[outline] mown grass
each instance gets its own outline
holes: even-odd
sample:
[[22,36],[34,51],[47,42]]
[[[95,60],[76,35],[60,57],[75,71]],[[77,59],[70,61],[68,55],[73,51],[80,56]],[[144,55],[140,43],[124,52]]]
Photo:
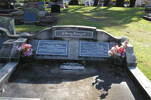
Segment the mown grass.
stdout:
[[[69,8],[68,9],[64,9],[60,15],[59,16],[57,25],[81,25],[97,27],[98,29],[102,29],[106,31],[115,36],[119,36],[118,37],[122,36],[126,36],[130,39],[130,43],[134,46],[135,52],[135,53],[137,57],[138,66],[145,75],[151,80],[151,22],[147,21],[143,19],[142,18],[144,14],[144,8],[130,8],[110,7],[94,7],[74,6],[69,6]],[[17,26],[16,29],[19,30],[24,29],[22,30],[29,31],[37,31],[44,28],[45,27],[40,27]]]
[[41,30],[45,28],[46,27],[32,25],[15,25],[15,27],[16,31],[25,32],[36,32]]

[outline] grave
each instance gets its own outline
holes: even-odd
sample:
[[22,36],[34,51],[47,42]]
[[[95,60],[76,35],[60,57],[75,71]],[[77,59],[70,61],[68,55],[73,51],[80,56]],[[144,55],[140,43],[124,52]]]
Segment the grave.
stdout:
[[18,10],[18,11],[13,12],[8,15],[10,17],[14,18],[15,20],[15,24],[19,25],[22,24],[33,24],[37,25],[46,26],[50,25],[56,22],[57,18],[55,16],[51,15],[51,13],[45,10],[45,3],[40,1],[38,2],[34,1],[36,2],[31,2],[25,3],[23,8]]
[[10,34],[11,35],[15,35],[16,34],[14,22],[14,19],[9,17],[1,17],[0,15],[0,27],[8,30]]
[[[115,45],[120,45],[124,41],[128,39],[124,37],[120,38],[116,38],[104,31],[93,27],[83,26],[65,25],[60,26],[55,26],[43,30],[34,35],[25,34],[19,35],[9,36],[8,40],[2,43],[2,47],[0,50],[0,60],[2,61],[0,65],[0,87],[2,92],[0,94],[0,99],[8,100],[6,98],[11,98],[12,100],[16,98],[25,99],[29,98],[29,100],[36,98],[42,100],[64,100],[68,99],[73,100],[80,100],[78,99],[87,100],[103,100],[101,99],[110,100],[149,100],[151,96],[149,91],[151,84],[148,80],[140,77],[146,77],[138,70],[137,65],[136,58],[133,50],[133,46],[129,45],[126,51],[126,58],[123,58],[123,62],[118,65],[113,62],[118,60],[113,58],[108,55],[108,51]],[[27,43],[32,45],[32,56],[26,56],[22,53],[15,49],[23,43]]]
[[16,34],[14,27],[14,20],[12,18],[4,17],[0,17],[0,48],[1,48],[3,43],[10,38],[9,37],[9,36],[13,35],[17,35]]
[[146,4],[145,11],[145,16],[143,18],[147,20],[151,21],[151,1],[147,6]]
[[52,5],[51,6],[51,12],[54,13],[60,13],[60,5],[56,4]]

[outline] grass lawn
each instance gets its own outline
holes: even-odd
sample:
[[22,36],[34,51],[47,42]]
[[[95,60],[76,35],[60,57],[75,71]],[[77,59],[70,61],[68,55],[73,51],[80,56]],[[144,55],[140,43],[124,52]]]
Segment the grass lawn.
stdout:
[[[69,8],[62,11],[63,13],[60,14],[58,20],[59,18],[57,25],[81,25],[97,27],[98,29],[102,29],[106,31],[115,36],[121,37],[119,36],[125,36],[129,37],[130,41],[131,44],[134,45],[135,53],[137,57],[138,66],[145,75],[151,80],[151,22],[147,21],[143,19],[142,18],[144,14],[143,10],[145,9],[143,8],[130,8],[110,7],[98,7],[100,8],[94,7],[74,6],[69,6]],[[37,31],[44,28],[45,27],[38,27],[32,26],[25,25],[27,26],[16,26],[16,30],[29,31]]]

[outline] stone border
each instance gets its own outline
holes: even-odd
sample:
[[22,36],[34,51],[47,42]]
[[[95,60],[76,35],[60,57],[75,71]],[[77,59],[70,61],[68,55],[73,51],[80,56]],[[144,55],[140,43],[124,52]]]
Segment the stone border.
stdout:
[[142,17],[146,20],[151,21],[151,17],[146,16]]
[[147,100],[151,100],[151,83],[149,79],[136,67],[128,67],[128,73],[131,79],[135,84],[136,85],[140,88],[141,92],[145,95],[145,99]]
[[126,51],[126,59],[127,67],[127,71],[131,80],[133,81],[135,85],[137,85],[145,96],[145,97],[147,100],[151,100],[151,83],[149,79],[141,72],[137,66],[136,57],[134,53],[134,49],[132,45],[128,45],[128,47]]
[[41,100],[38,98],[18,98],[6,97],[0,97],[0,100]]
[[[8,63],[4,65],[4,66],[0,71],[0,87],[2,90],[3,85],[7,82],[9,78],[12,74],[16,68],[16,67],[18,64],[18,62],[8,62]],[[0,100],[40,100],[40,98],[20,98],[6,97],[0,97]]]
[[[5,83],[6,83],[13,72],[18,64],[18,62],[9,62],[5,65],[4,66],[0,71],[0,90],[2,88]],[[0,98],[0,100],[1,100],[1,99]]]

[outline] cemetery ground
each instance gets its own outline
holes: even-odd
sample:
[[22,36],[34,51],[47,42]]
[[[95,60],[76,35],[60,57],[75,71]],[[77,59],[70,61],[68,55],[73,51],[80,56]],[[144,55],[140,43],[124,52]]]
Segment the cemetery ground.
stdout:
[[[93,7],[75,6],[69,6],[69,8],[67,9],[62,9],[62,13],[59,14],[58,19],[57,25],[80,25],[97,27],[98,29],[102,29],[108,32],[113,35],[118,37],[122,36],[126,36],[130,39],[130,43],[134,46],[135,52],[137,59],[139,69],[151,80],[151,22],[147,21],[142,18],[144,15],[144,8],[130,8],[110,7]],[[38,31],[43,29],[47,27],[28,25],[16,25],[16,31],[20,31],[33,32],[37,33]]]

